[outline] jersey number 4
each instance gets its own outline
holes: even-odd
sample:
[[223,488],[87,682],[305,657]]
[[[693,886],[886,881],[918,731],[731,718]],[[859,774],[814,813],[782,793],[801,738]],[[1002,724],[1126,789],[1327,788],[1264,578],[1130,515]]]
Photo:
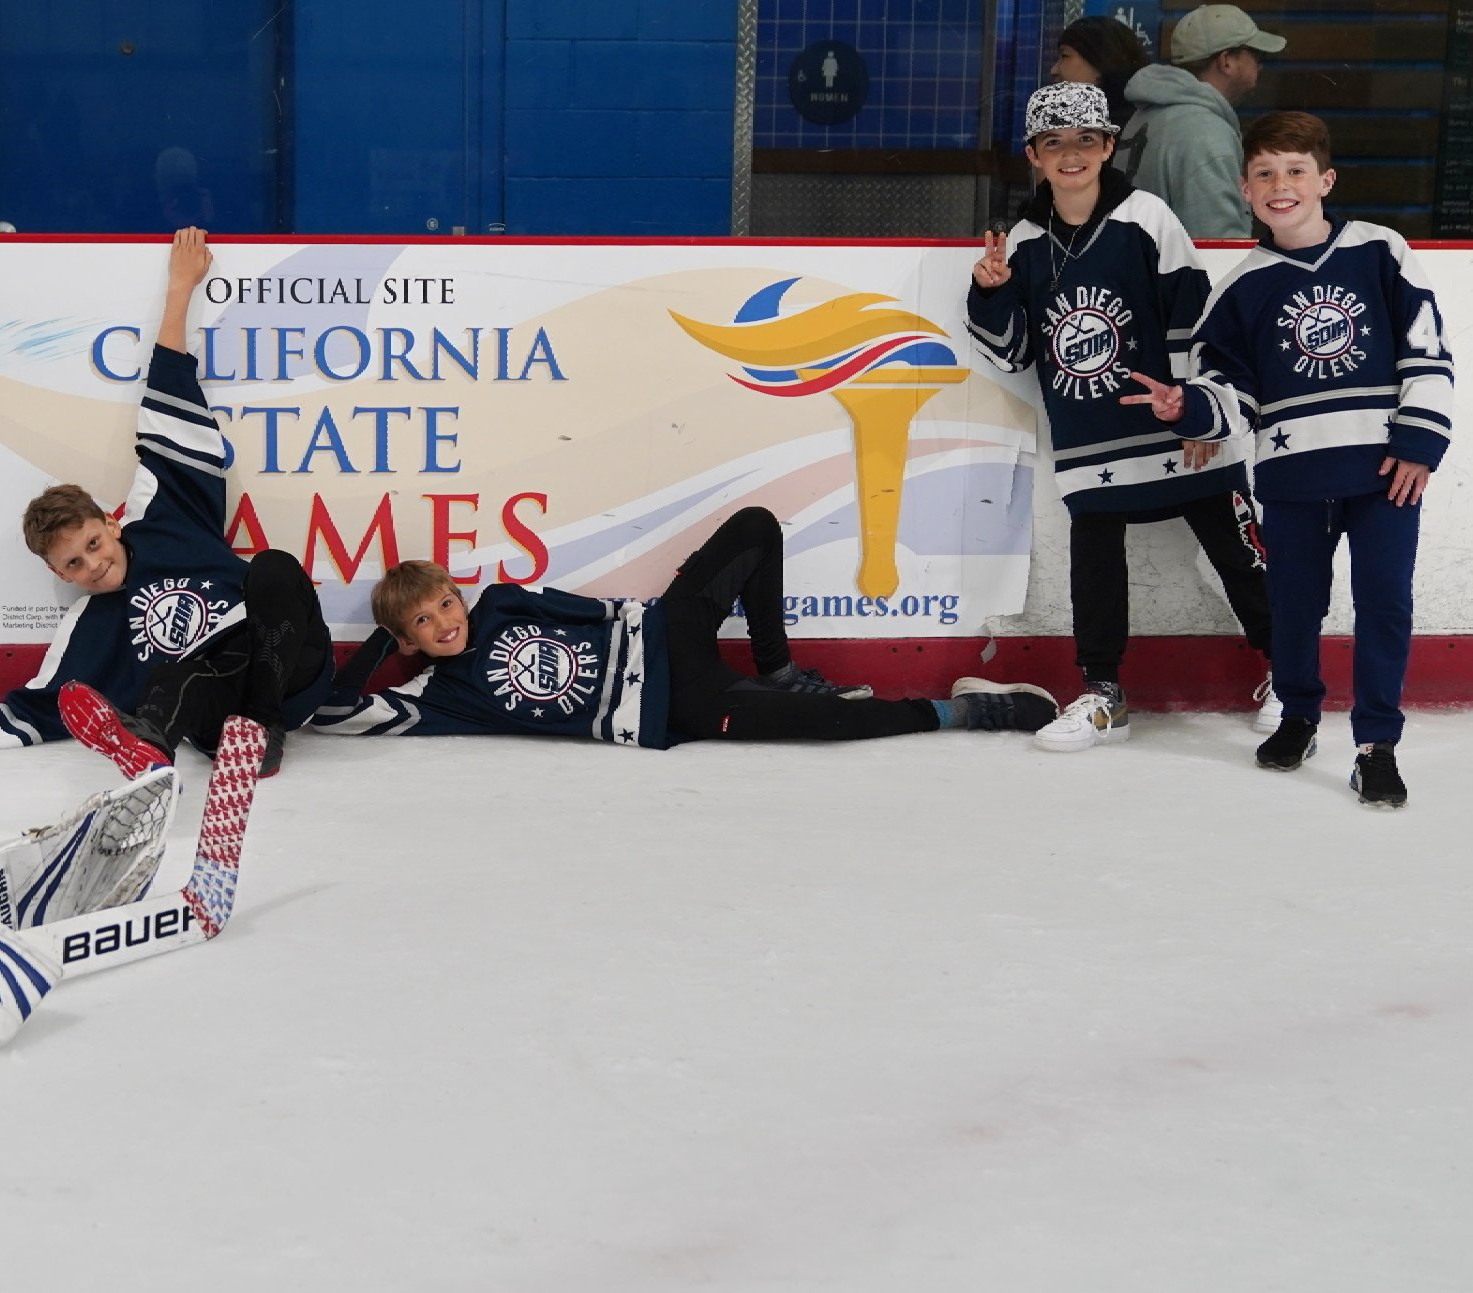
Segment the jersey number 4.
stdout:
[[1428,356],[1441,356],[1443,352],[1441,337],[1435,312],[1431,302],[1423,302],[1406,335],[1407,346]]

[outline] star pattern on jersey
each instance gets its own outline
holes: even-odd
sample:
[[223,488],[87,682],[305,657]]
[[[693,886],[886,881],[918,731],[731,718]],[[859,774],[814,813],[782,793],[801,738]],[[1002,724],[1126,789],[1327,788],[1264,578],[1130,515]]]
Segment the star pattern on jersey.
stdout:
[[637,637],[642,626],[637,624],[629,626],[628,632],[630,637]]
[[531,715],[535,718],[540,718],[544,716],[545,711],[542,708],[538,707],[531,710]]
[[1371,327],[1368,325],[1363,325],[1360,330],[1362,337],[1368,337],[1371,335]]
[[553,630],[555,636],[562,637],[567,637],[567,630],[561,628],[557,628]]
[[631,671],[626,676],[626,682],[631,686],[637,685],[641,682],[641,678],[638,673]]
[[635,733],[627,729],[621,729],[619,735],[622,742],[631,743],[635,740]]
[[1288,441],[1292,433],[1288,433],[1281,430],[1273,434],[1270,439],[1274,446],[1275,453],[1281,449],[1287,449],[1288,445]]
[[1106,469],[1099,472],[1099,477],[1102,484],[1108,484],[1112,482],[1114,474],[1111,470]]
[[1127,349],[1133,351],[1138,349],[1138,342],[1136,339],[1132,338],[1127,340]]
[[205,580],[201,584],[201,589],[207,591],[211,590],[213,586],[212,581]]
[[1280,349],[1286,351],[1290,349],[1290,342],[1286,339],[1280,341]]
[[1178,462],[1173,459],[1168,459],[1163,462],[1164,475],[1175,475]]

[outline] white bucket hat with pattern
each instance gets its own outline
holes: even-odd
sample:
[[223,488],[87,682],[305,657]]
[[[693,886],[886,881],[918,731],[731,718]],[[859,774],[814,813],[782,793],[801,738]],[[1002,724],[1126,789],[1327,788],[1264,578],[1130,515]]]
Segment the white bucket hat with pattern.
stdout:
[[1039,88],[1029,99],[1026,107],[1024,136],[1028,142],[1045,132],[1069,129],[1092,129],[1115,135],[1120,131],[1110,120],[1108,102],[1105,93],[1095,85],[1075,82],[1058,82]]

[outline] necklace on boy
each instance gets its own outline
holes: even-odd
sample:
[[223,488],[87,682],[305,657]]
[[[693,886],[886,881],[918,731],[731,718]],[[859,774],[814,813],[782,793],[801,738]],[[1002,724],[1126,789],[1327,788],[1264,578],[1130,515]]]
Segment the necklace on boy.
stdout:
[[[1071,259],[1074,259],[1073,249],[1075,242],[1085,226],[1081,224],[1076,226],[1067,246],[1063,247],[1053,229],[1053,211],[1049,210],[1048,227],[1051,273],[1050,292],[1057,292],[1061,276]],[[1062,263],[1056,262],[1055,251],[1056,243],[1063,250],[1064,258]]]

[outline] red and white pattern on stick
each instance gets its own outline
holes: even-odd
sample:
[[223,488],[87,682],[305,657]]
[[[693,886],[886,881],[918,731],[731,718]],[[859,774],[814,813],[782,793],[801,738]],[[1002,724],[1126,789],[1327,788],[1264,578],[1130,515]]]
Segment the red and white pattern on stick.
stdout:
[[233,908],[242,846],[267,735],[262,725],[235,715],[225,725],[209,782],[193,872],[182,894],[207,938],[213,938],[228,920]]

